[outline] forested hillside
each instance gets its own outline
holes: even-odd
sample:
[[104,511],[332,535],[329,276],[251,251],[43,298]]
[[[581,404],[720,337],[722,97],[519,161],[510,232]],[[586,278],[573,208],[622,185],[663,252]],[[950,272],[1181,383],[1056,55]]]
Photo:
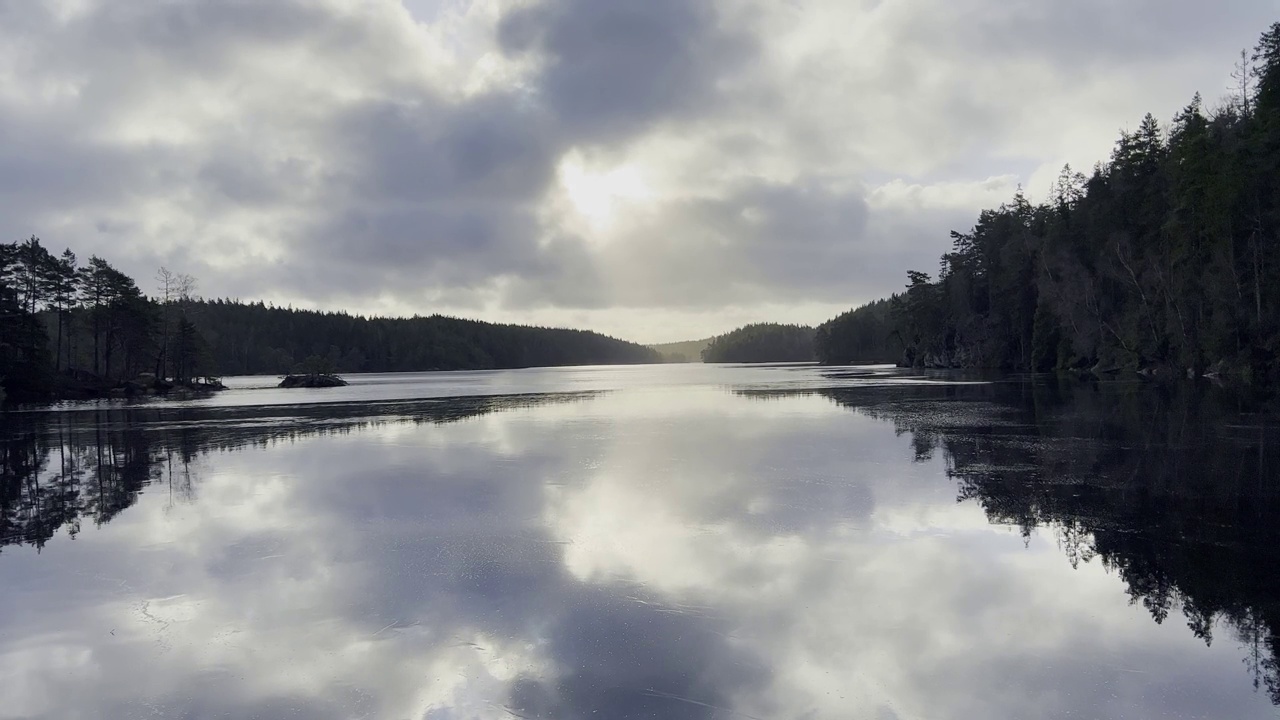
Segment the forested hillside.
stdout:
[[660,362],[658,353],[648,348],[588,331],[497,324],[439,316],[407,318],[368,318],[346,314],[277,308],[258,303],[219,300],[194,303],[191,316],[208,343],[213,365],[226,374],[284,373],[309,356],[325,358],[338,372],[386,372],[606,364],[626,364]]
[[896,363],[903,357],[903,343],[896,330],[893,309],[895,298],[876,301],[842,314],[818,327],[815,334],[814,345],[816,355],[828,364],[863,364]]
[[194,298],[195,279],[162,269],[155,279],[155,296],[148,296],[134,280],[95,255],[83,266],[69,249],[56,256],[34,237],[20,243],[0,244],[0,389],[11,399],[92,396],[112,391],[132,392],[177,384],[202,386],[196,378],[240,373],[288,373],[302,367],[327,367],[343,372],[478,369],[542,366],[658,362],[659,354],[645,347],[585,331],[501,325],[436,316],[407,319],[384,319],[286,309],[229,301],[205,301]]
[[1086,176],[1065,167],[1047,202],[1035,206],[1020,191],[1009,204],[982,212],[972,230],[952,233],[953,249],[942,257],[938,278],[912,270],[906,291],[892,300],[887,333],[880,313],[864,310],[827,324],[818,344],[819,359],[832,364],[878,354],[893,337],[901,339],[904,363],[927,366],[995,367],[1019,370],[1082,369],[1150,369],[1178,373],[1232,372],[1253,377],[1276,374],[1280,356],[1280,126],[1280,25],[1275,24],[1236,68],[1238,87],[1229,99],[1208,109],[1198,95],[1165,126],[1148,114],[1133,132],[1123,132],[1109,158]]
[[716,363],[806,362],[814,360],[814,328],[792,325],[761,323],[748,325],[721,336],[716,336],[702,352],[703,362]]
[[652,345],[648,346],[660,354],[664,363],[694,363],[701,362],[702,351],[710,344],[713,338],[704,338],[706,339]]

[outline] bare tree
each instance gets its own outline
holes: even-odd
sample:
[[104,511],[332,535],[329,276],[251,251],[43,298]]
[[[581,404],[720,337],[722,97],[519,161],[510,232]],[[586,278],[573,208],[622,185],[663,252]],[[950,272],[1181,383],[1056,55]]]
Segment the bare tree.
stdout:
[[[156,274],[157,288],[160,294],[158,299],[162,309],[162,332],[160,352],[157,357],[156,376],[160,378],[166,377],[166,366],[170,365],[169,360],[172,332],[175,321],[175,313],[185,320],[187,308],[197,285],[196,279],[189,274],[175,273],[162,266]],[[174,368],[176,376],[179,372]]]
[[1242,117],[1248,118],[1252,112],[1252,98],[1254,94],[1256,73],[1251,59],[1247,50],[1242,49],[1238,60],[1235,65],[1230,77],[1236,82],[1230,89],[1233,93],[1232,103],[1237,109]]

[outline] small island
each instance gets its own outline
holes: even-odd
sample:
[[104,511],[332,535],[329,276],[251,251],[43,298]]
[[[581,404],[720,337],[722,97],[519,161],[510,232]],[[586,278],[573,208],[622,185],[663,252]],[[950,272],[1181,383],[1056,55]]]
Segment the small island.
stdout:
[[[95,387],[90,383],[86,386],[82,384],[78,389],[87,396],[130,397],[192,393],[214,392],[228,389],[219,378],[211,376],[171,379],[161,378],[152,373],[141,373],[135,379],[116,384],[101,384]],[[64,380],[61,386],[64,392],[70,387],[69,381]]]
[[328,358],[312,355],[295,367],[293,372],[283,378],[277,387],[284,388],[326,388],[347,386],[348,382],[335,373],[333,362]]
[[277,387],[283,388],[323,388],[347,386],[348,382],[336,374],[322,373],[312,374],[293,374],[285,376]]

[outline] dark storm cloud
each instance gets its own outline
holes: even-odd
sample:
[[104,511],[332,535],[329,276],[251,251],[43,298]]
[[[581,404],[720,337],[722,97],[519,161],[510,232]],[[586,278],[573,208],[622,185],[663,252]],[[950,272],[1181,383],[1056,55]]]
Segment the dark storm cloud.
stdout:
[[311,297],[324,292],[324,285],[337,285],[352,295],[378,290],[411,293],[431,288],[460,290],[484,288],[496,275],[560,277],[568,267],[582,271],[580,287],[587,282],[591,267],[583,262],[581,241],[538,244],[543,228],[538,205],[554,179],[555,165],[565,145],[544,114],[513,93],[487,95],[453,104],[428,96],[414,104],[362,103],[337,116],[326,134],[341,151],[339,170],[323,179],[321,191],[330,201],[291,236],[292,255],[305,258],[315,272],[290,276],[295,290]]
[[194,180],[205,194],[206,202],[215,207],[222,205],[233,207],[271,207],[289,203],[298,189],[307,185],[316,171],[314,163],[296,157],[279,160],[267,160],[245,151],[238,151],[235,145],[228,144],[227,151],[208,158],[200,164]]
[[339,115],[326,135],[343,149],[351,164],[345,179],[352,190],[372,202],[395,201],[447,204],[462,209],[474,206],[484,209],[507,203],[531,203],[539,200],[554,175],[555,164],[565,144],[550,121],[514,93],[495,93],[451,104],[434,97],[421,97],[411,104],[365,102]]
[[47,131],[36,123],[26,123],[19,119],[0,117],[0,204],[11,217],[43,210],[64,208],[69,197],[78,201],[123,201],[132,194],[158,190],[167,177],[163,169],[179,159],[178,154],[162,148],[150,148],[132,152],[71,140]]
[[534,249],[522,241],[524,233],[534,220],[526,211],[499,211],[489,214],[446,207],[415,207],[381,208],[373,212],[358,211],[325,220],[325,235],[312,237],[312,249],[321,241],[331,244],[319,247],[339,267],[352,262],[385,269],[400,267],[429,276],[448,271],[453,277],[436,279],[453,283],[487,279],[489,273],[506,271],[523,266]]
[[620,0],[614,3],[591,0],[546,0],[507,14],[498,25],[498,36],[504,50],[511,54],[534,52],[542,56],[545,64],[537,80],[537,97],[551,110],[569,135],[585,142],[620,140],[658,121],[700,115],[725,100],[717,82],[726,76],[746,72],[757,58],[754,39],[720,29],[714,4],[703,0]]

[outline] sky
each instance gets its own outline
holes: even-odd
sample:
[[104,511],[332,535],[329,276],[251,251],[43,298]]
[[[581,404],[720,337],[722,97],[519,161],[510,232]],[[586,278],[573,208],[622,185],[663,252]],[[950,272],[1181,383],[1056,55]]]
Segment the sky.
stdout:
[[1086,171],[1149,111],[1166,122],[1199,91],[1211,107],[1228,94],[1233,63],[1280,14],[1274,0],[560,0],[0,0],[0,239],[9,242],[37,235],[52,249],[103,256],[151,291],[159,266],[196,276],[200,295],[381,315],[446,314],[496,321],[582,327],[649,344],[706,337],[755,320],[814,324],[902,287],[907,269],[934,271],[953,231],[971,226],[979,210],[1009,200],[1021,184],[1032,201],[1043,199],[1064,162]]

